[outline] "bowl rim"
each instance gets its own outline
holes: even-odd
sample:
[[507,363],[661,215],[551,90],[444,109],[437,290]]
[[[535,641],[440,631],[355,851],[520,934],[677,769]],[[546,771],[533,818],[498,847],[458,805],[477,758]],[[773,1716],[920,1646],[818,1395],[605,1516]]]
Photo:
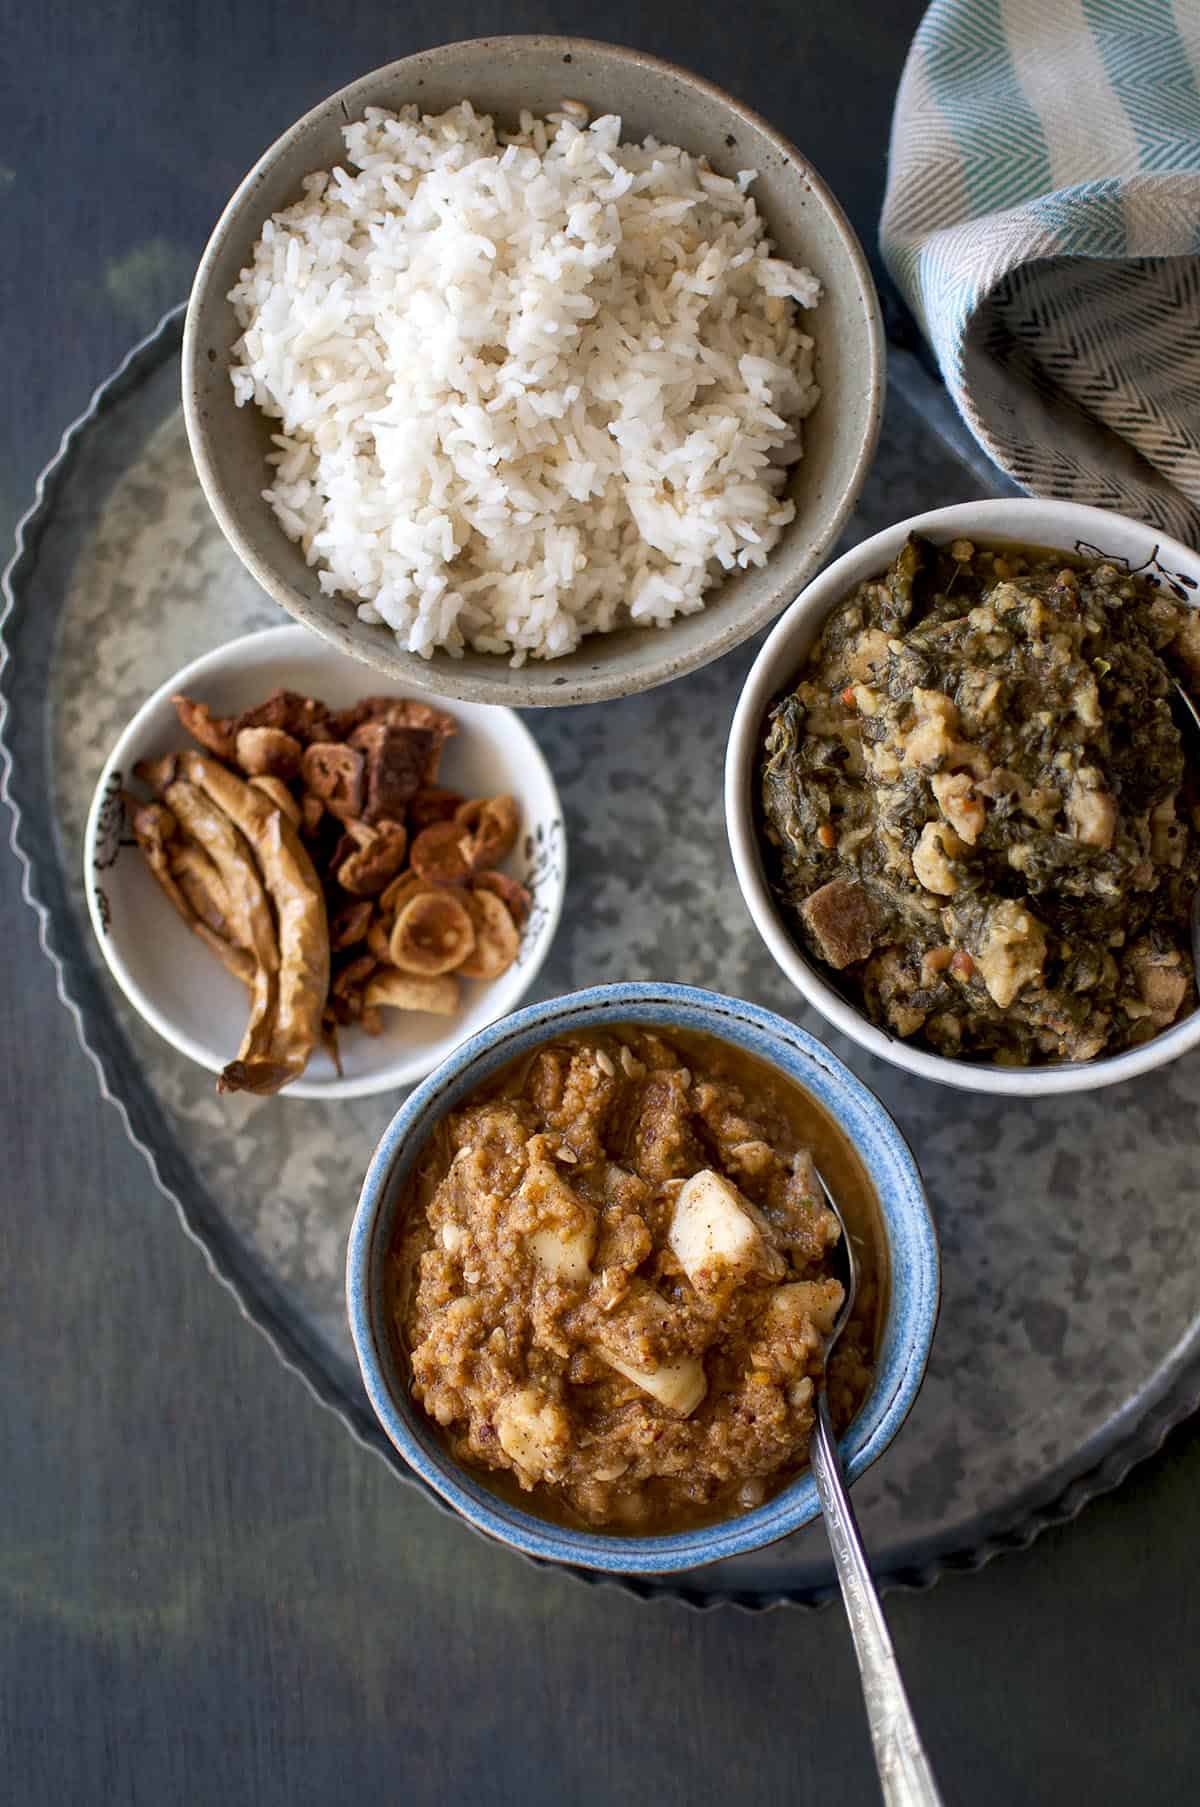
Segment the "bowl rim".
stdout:
[[[875,1386],[839,1444],[848,1482],[857,1479],[890,1445],[911,1410],[925,1373],[940,1306],[940,1256],[937,1231],[915,1157],[890,1114],[874,1094],[820,1042],[794,1024],[758,1006],[698,988],[668,983],[618,981],[535,1004],[489,1026],[463,1044],[401,1106],[379,1140],[364,1178],[347,1246],[346,1291],[351,1332],[367,1396],[391,1442],[416,1473],[475,1529],[532,1557],[618,1574],[673,1574],[762,1547],[812,1522],[821,1512],[815,1482],[807,1467],[769,1502],[731,1519],[680,1533],[631,1537],[570,1529],[523,1511],[490,1491],[447,1453],[423,1415],[389,1377],[395,1365],[379,1322],[382,1262],[397,1201],[396,1187],[437,1121],[478,1083],[521,1052],[573,1026],[642,1021],[695,1028],[721,1037],[724,1024],[750,1034],[754,1053],[809,1089],[854,1143],[880,1198],[880,1212],[892,1271],[888,1312]],[[905,1260],[897,1271],[898,1237],[892,1225],[903,1226]]]
[[[886,383],[886,346],[880,300],[870,265],[853,225],[830,188],[805,155],[755,109],[690,69],[634,48],[581,36],[514,32],[450,41],[428,47],[369,71],[330,94],[294,121],[262,152],[223,207],[199,261],[186,306],[181,347],[181,394],[186,433],[201,489],[225,539],[257,584],[295,619],[345,655],[358,658],[335,620],[298,591],[259,555],[237,521],[213,446],[219,434],[200,405],[206,363],[200,322],[220,299],[213,291],[215,268],[229,238],[237,231],[262,180],[289,154],[293,141],[338,108],[351,120],[370,102],[370,91],[384,80],[398,79],[403,70],[451,60],[454,54],[512,45],[562,56],[581,51],[600,53],[621,63],[649,68],[666,80],[684,84],[766,136],[781,157],[804,172],[807,188],[833,224],[858,292],[868,374],[864,430],[853,459],[852,475],[818,536],[809,543],[784,591],[816,568],[845,525],[869,472],[881,431]],[[595,635],[595,669],[554,683],[555,661],[530,662],[522,680],[528,685],[530,669],[546,675],[519,699],[502,676],[462,672],[453,658],[416,659],[411,676],[403,675],[416,688],[465,700],[523,707],[557,707],[591,703],[639,693],[704,667],[765,627],[785,606],[777,592],[729,624],[714,644],[705,642],[684,655],[672,651],[669,628],[643,645],[657,650],[633,680],[605,670],[602,635]],[[493,655],[503,670],[508,656]]]
[[[1154,1070],[1200,1044],[1200,1009],[1138,1048],[1088,1061],[1018,1069],[952,1059],[912,1046],[871,1023],[829,984],[790,934],[772,897],[762,862],[754,819],[753,786],[759,734],[769,705],[798,670],[799,658],[792,646],[810,627],[814,632],[853,585],[885,569],[909,533],[922,532],[939,541],[961,535],[986,541],[1054,544],[1057,537],[1102,546],[1106,530],[1139,535],[1162,557],[1200,579],[1200,554],[1153,527],[1118,513],[1066,500],[1029,496],[987,499],[947,506],[908,517],[860,541],[811,580],[780,618],[760,650],[746,678],[732,718],[726,754],[724,785],[727,834],[739,887],[756,928],[781,971],[826,1020],[868,1052],[905,1071],[957,1089],[1008,1096],[1041,1097],[1102,1089]],[[1053,536],[1020,530],[1036,520]]]
[[[136,980],[112,934],[104,929],[95,856],[106,792],[113,772],[128,770],[148,721],[179,691],[227,670],[248,647],[283,658],[304,651],[328,659],[347,655],[318,640],[297,622],[290,621],[236,636],[188,662],[157,687],[132,715],[106,756],[91,796],[83,839],[83,861],[86,902],[94,938],[107,968],[126,998],[150,1028],[179,1053],[210,1073],[219,1073],[227,1061],[183,1030]],[[523,756],[542,778],[556,819],[562,824],[557,874],[536,941],[522,969],[523,983],[509,1008],[515,1008],[536,980],[552,946],[561,919],[568,875],[565,818],[556,782],[544,754],[517,712],[506,708],[495,712],[509,717]],[[424,1079],[438,1063],[416,1049],[375,1072],[325,1081],[302,1076],[276,1095],[284,1099],[333,1102],[372,1096]]]

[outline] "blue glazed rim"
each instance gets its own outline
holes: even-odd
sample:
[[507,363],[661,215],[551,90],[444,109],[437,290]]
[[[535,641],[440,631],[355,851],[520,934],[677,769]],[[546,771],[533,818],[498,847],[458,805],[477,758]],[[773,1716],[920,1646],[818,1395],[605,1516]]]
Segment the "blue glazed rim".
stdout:
[[460,1046],[402,1105],[379,1140],[363,1182],[347,1249],[346,1290],[351,1331],[366,1391],[386,1434],[409,1465],[478,1531],[537,1559],[616,1574],[648,1576],[686,1571],[761,1548],[804,1527],[820,1514],[815,1482],[807,1470],[764,1505],[722,1523],[666,1536],[624,1537],[562,1527],[502,1500],[447,1453],[430,1423],[412,1402],[385,1323],[384,1262],[404,1180],[435,1122],[508,1062],[556,1034],[606,1024],[628,1023],[710,1032],[760,1058],[805,1086],[851,1139],[878,1195],[890,1262],[889,1299],[873,1389],[839,1446],[847,1478],[853,1482],[884,1452],[902,1425],[920,1389],[941,1304],[938,1238],[915,1159],[893,1120],[871,1091],[814,1037],[776,1014],[717,993],[681,985],[630,982],[599,986],[527,1007],[483,1029]]

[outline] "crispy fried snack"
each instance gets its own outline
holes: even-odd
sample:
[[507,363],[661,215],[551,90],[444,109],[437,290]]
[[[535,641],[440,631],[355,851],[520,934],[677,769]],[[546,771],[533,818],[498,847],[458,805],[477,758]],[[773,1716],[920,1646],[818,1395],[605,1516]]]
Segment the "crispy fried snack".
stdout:
[[354,850],[337,864],[336,873],[338,882],[350,895],[371,897],[381,892],[402,868],[407,848],[407,832],[395,822],[380,823],[378,830],[367,830],[368,838],[362,838]]
[[361,816],[364,802],[366,762],[364,754],[350,746],[322,742],[310,746],[303,756],[301,771],[307,793],[319,798],[324,808],[339,819],[352,820]]
[[446,975],[429,977],[404,973],[394,969],[383,969],[368,982],[365,993],[367,1007],[384,1007],[449,1016],[457,1011],[459,998],[458,988],[453,977]]
[[485,871],[474,874],[470,882],[472,891],[486,890],[495,894],[504,904],[519,930],[529,918],[532,903],[531,894],[527,888],[508,875],[497,871]]
[[340,910],[330,925],[330,942],[332,951],[341,951],[362,942],[367,936],[374,916],[374,907],[370,898],[353,901]]
[[235,743],[236,764],[250,777],[271,777],[282,780],[293,779],[299,770],[303,751],[300,741],[279,727],[243,727],[238,731]]
[[436,822],[452,819],[465,800],[459,792],[437,786],[426,786],[416,792],[409,802],[407,812],[409,827],[414,834]]
[[491,891],[468,891],[465,902],[475,929],[474,946],[457,968],[465,978],[493,979],[499,976],[513,964],[519,950],[519,933],[511,915],[502,900]]
[[201,847],[189,841],[181,841],[168,849],[171,873],[197,917],[215,932],[227,939],[230,910],[228,892],[214,863]]
[[255,775],[250,778],[251,785],[261,791],[282,811],[297,829],[302,828],[302,816],[301,807],[286,783],[279,776],[263,775]]
[[252,1007],[241,1047],[220,1077],[217,1089],[272,1093],[300,1075],[317,1043],[326,1047],[339,1071],[338,1027],[381,1033],[387,1008],[452,1016],[460,999],[455,973],[487,980],[504,972],[516,958],[531,899],[524,886],[494,868],[516,844],[520,811],[510,796],[468,798],[437,783],[441,751],[457,726],[450,715],[428,703],[370,696],[347,709],[331,711],[321,700],[278,689],[264,702],[225,719],[185,695],[173,698],[181,723],[204,750],[168,755],[134,769],[161,801],[149,805],[127,798],[129,817],[150,869],[180,915],[249,989]]
[[470,870],[474,872],[492,868],[510,853],[516,841],[520,818],[516,800],[507,794],[492,797],[469,800],[461,805],[453,819],[463,833],[463,855]]
[[411,845],[410,860],[414,871],[422,878],[430,882],[458,883],[466,880],[472,870],[468,856],[470,837],[455,820],[437,822],[422,830]]
[[434,785],[444,743],[457,732],[457,724],[450,714],[431,705],[412,699],[400,699],[384,696],[368,696],[347,710],[335,712],[327,719],[332,738],[351,740],[358,729],[370,723],[381,723],[392,728],[428,735],[423,780],[424,785]]
[[145,803],[126,793],[125,800],[127,818],[150,871],[187,926],[192,929],[234,976],[249,987],[253,985],[256,967],[250,955],[234,945],[198,914],[171,869],[173,845],[177,845],[178,824],[168,807],[158,802]]
[[178,762],[188,781],[205,794],[243,835],[253,850],[274,909],[278,930],[278,983],[267,1048],[264,1052],[242,1050],[221,1075],[217,1089],[272,1093],[301,1074],[319,1040],[330,971],[329,938],[324,896],[317,874],[291,822],[263,794],[203,753],[184,753]]
[[328,710],[318,699],[304,697],[285,690],[276,690],[262,703],[229,718],[214,718],[208,706],[178,694],[172,700],[182,725],[198,743],[219,758],[233,763],[238,757],[237,743],[239,732],[245,729],[267,727],[282,731],[303,744],[324,739],[340,739],[340,735],[327,732]]
[[273,917],[249,848],[231,821],[193,784],[177,777],[165,787],[164,799],[180,824],[211,860],[226,893],[230,939],[253,960],[250,1015],[239,1052],[239,1059],[261,1061],[269,1051],[277,996],[280,958]]
[[279,957],[272,914],[249,847],[228,816],[192,783],[177,776],[165,785],[162,797],[180,825],[212,862],[224,890],[230,939],[251,953],[268,973],[278,971]]
[[475,948],[476,932],[466,903],[447,890],[439,891],[427,890],[411,896],[397,916],[388,943],[391,964],[405,972],[435,976],[461,969]]

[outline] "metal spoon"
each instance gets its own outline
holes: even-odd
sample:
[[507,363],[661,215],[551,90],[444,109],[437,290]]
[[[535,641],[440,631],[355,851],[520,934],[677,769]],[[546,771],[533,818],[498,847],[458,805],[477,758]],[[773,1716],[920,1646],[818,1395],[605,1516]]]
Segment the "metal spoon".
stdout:
[[[1200,885],[1193,896],[1190,923],[1195,985],[1200,991]],[[1174,687],[1178,698],[1196,732],[1197,740],[1200,745],[1200,711],[1190,695],[1179,682],[1175,680]]]
[[[810,1457],[857,1659],[882,1794],[887,1807],[940,1807],[941,1799],[913,1718],[838,1459],[825,1386],[817,1395],[815,1424],[810,1446]],[[845,1298],[825,1347],[825,1365],[851,1314],[857,1290],[857,1261],[845,1221],[823,1178],[818,1175],[824,1195],[841,1228],[840,1249],[844,1270]]]

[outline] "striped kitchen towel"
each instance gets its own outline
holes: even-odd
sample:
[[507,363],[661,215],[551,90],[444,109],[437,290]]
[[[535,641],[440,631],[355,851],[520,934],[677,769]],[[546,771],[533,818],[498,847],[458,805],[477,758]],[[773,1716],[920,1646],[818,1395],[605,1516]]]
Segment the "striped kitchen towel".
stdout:
[[1024,489],[1117,509],[1200,545],[1200,0],[932,0],[910,52],[896,104],[882,232],[884,258],[933,347],[949,390],[980,444]]

